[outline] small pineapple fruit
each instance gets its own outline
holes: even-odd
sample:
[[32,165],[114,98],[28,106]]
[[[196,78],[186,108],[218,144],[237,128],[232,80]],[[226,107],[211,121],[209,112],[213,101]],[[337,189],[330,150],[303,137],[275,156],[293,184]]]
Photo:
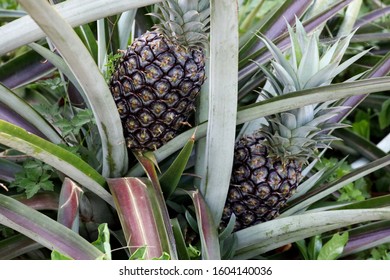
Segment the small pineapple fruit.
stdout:
[[161,23],[155,26],[154,30],[147,32],[135,40],[123,54],[116,66],[110,81],[110,88],[120,115],[128,149],[141,151],[148,150],[155,150],[176,136],[179,130],[187,121],[190,115],[195,110],[194,102],[205,79],[205,60],[204,49],[208,44],[209,12],[209,0],[168,0],[156,5],[162,14],[151,14],[159,19]]
[[[235,231],[273,219],[278,216],[280,209],[293,194],[302,178],[301,171],[307,161],[315,157],[318,150],[326,147],[336,138],[329,135],[330,131],[343,125],[336,123],[329,123],[328,120],[337,114],[342,108],[332,106],[334,102],[310,105],[266,117],[267,124],[252,134],[242,136],[236,144],[231,182],[222,218],[221,227],[226,227],[233,213],[236,217]],[[260,66],[267,78],[267,90],[263,89],[263,98],[269,98],[300,90],[329,85],[335,76],[366,53],[358,54],[339,65],[341,58],[346,50],[352,34],[330,46],[320,55],[318,38],[316,34],[308,35],[297,19],[296,32],[289,26],[289,33],[292,45],[290,52],[284,54],[268,38],[261,38],[264,43],[273,55],[272,65],[273,71]]]

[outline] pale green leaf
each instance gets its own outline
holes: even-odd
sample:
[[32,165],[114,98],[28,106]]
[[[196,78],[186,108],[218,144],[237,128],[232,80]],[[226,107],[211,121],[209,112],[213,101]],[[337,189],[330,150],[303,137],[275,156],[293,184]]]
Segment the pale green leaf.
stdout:
[[348,232],[344,232],[344,233],[340,235],[339,233],[334,234],[332,238],[326,243],[324,245],[320,251],[318,256],[317,259],[320,260],[332,260],[336,259],[342,254],[344,247],[348,241]]
[[[206,140],[207,144],[205,159],[205,168],[204,173],[199,175],[203,178],[200,188],[201,192],[210,208],[214,221],[217,225],[221,216],[227,193],[230,179],[230,175],[233,162],[233,154],[235,138],[237,106],[238,74],[238,54],[237,50],[238,46],[238,27],[237,2],[233,3],[228,0],[211,0],[210,61],[210,76],[209,81],[210,85],[209,114],[208,131]],[[229,21],[225,20],[229,17]]]

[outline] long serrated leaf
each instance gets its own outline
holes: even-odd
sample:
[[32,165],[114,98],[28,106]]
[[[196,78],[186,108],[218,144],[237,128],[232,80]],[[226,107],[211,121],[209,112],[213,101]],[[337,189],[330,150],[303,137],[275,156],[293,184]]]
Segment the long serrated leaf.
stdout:
[[264,253],[289,243],[293,242],[328,231],[359,223],[378,220],[390,220],[390,209],[382,208],[377,209],[349,210],[344,210],[310,213],[283,218],[273,220],[238,231],[235,233],[237,237],[237,250],[234,259],[247,259]]
[[55,129],[48,123],[48,121],[27,103],[12,91],[0,84],[0,102],[7,106],[17,114],[30,123],[48,139],[57,144],[59,143],[63,143],[62,139]]
[[45,63],[40,55],[37,54],[32,51],[28,51],[0,65],[0,82],[4,84],[7,87],[12,89],[22,87],[22,86],[46,76],[53,72],[56,68],[50,63]]
[[337,37],[344,36],[350,33],[351,33],[359,15],[360,14],[363,1],[361,0],[356,0],[349,4],[345,12],[345,15],[341,24],[340,25],[337,35]]
[[0,260],[10,260],[26,253],[33,251],[42,247],[44,247],[42,245],[38,243],[24,235],[20,234],[17,234],[12,236],[8,238],[6,238],[0,241]]
[[258,102],[258,103],[241,108],[237,114],[237,124],[243,123],[262,117],[302,107],[308,105],[334,100],[338,100],[347,97],[376,92],[387,91],[390,89],[390,77],[382,77],[380,78],[374,78],[351,82],[335,84],[316,88],[299,91],[285,95],[276,97],[269,100]]
[[0,194],[0,223],[9,227],[27,236],[51,250],[56,250],[75,259],[87,259],[91,260],[101,258],[102,253],[79,235],[71,230],[39,212],[30,208],[19,202],[7,196]]
[[[205,169],[200,175],[202,178],[200,189],[209,206],[215,223],[217,224],[221,218],[230,180],[230,175],[233,162],[233,156],[236,126],[235,122],[237,110],[237,91],[238,83],[237,76],[238,54],[238,28],[237,1],[223,0],[211,0],[210,57],[210,79],[209,114],[208,131],[206,140]],[[231,19],[226,22],[226,18]]]
[[95,117],[99,132],[102,144],[102,156],[103,176],[121,176],[127,169],[127,152],[125,142],[123,136],[123,131],[117,109],[113,100],[109,89],[102,75],[94,61],[82,42],[71,27],[48,2],[44,0],[34,1],[21,0],[20,3],[23,7],[33,18],[55,45],[67,63],[83,89],[88,99]]
[[[374,65],[374,67],[370,68],[368,72],[366,72],[362,78],[366,79],[369,78],[373,78],[385,76],[390,72],[390,52],[383,56],[379,62]],[[345,106],[350,109],[345,109],[336,116],[329,120],[330,123],[336,123],[340,122],[351,112],[368,96],[363,92],[362,95],[354,96],[348,98],[341,103],[342,106]]]
[[[81,2],[78,0],[71,0],[55,5],[57,12],[68,21],[70,25],[74,27],[100,19],[111,15],[115,15],[131,9],[145,6],[163,1],[161,0],[135,0],[133,1],[123,0],[114,1],[110,0],[85,0]],[[2,39],[0,46],[0,54],[4,54],[23,45],[36,41],[45,36],[44,32],[35,23],[30,16],[25,16],[0,27],[0,36]],[[106,7],[103,9],[100,7]]]
[[43,57],[49,61],[53,65],[64,74],[67,76],[67,77],[72,83],[75,86],[79,93],[83,95],[85,101],[88,101],[86,97],[82,88],[74,75],[71,70],[62,58],[58,55],[54,53],[50,50],[40,45],[35,43],[32,43],[28,46],[38,53]]
[[385,6],[383,7],[368,13],[364,15],[357,19],[353,27],[353,29],[356,29],[362,26],[366,25],[370,25],[377,19],[387,15],[390,13],[390,8],[389,6]]
[[[371,161],[382,157],[386,155],[386,153],[369,141],[357,134],[352,131],[347,129],[341,130],[336,130],[333,135],[343,140],[345,144],[358,152],[362,156]],[[387,172],[390,172],[390,169],[387,169]]]
[[165,250],[169,250],[166,243],[162,244],[159,232],[159,227],[164,222],[161,220],[157,220],[154,214],[153,205],[151,198],[153,194],[147,186],[147,184],[151,185],[151,182],[144,178],[116,178],[112,179],[107,179],[108,184],[113,195],[119,217],[126,240],[127,244],[131,252],[143,247],[146,246],[146,256],[149,260],[154,257],[160,257]]
[[221,259],[219,241],[216,227],[210,210],[199,190],[183,190],[183,192],[187,193],[192,199],[195,209],[197,224],[201,241],[202,247],[202,259],[207,260],[217,260]]
[[375,197],[367,199],[363,201],[354,202],[347,205],[335,208],[335,209],[339,210],[346,209],[366,209],[373,208],[386,207],[390,206],[390,195],[382,195],[384,196]]
[[[300,17],[304,13],[311,3],[311,1],[306,0],[297,2],[293,0],[288,0],[282,2],[276,9],[267,15],[265,20],[263,20],[258,24],[261,26],[256,26],[256,30],[266,36],[272,40],[276,38],[282,34],[287,28],[287,23],[292,24],[296,17]],[[240,57],[247,56],[255,52],[265,46],[254,37],[251,33],[252,37],[248,40],[248,35],[243,37],[247,40],[245,40],[245,45],[240,52]],[[252,34],[253,31],[254,30],[248,29]]]
[[350,238],[343,251],[342,256],[346,256],[360,252],[367,249],[372,248],[381,244],[390,243],[390,231],[389,227],[390,223],[389,221],[380,221],[366,225],[363,225],[349,231]]
[[353,171],[332,183],[327,185],[325,189],[314,190],[311,196],[306,197],[306,199],[294,206],[284,212],[283,216],[288,216],[293,214],[301,210],[306,208],[315,202],[325,197],[333,192],[338,190],[344,186],[352,182],[386,166],[390,164],[390,155],[389,155],[368,164]]
[[6,159],[0,158],[0,180],[6,182],[10,182],[14,180],[15,178],[15,174],[22,171],[22,167],[18,164],[14,162],[10,161]]
[[[241,60],[240,59],[239,81],[249,81],[245,87],[240,88],[240,94],[244,94],[253,90],[259,86],[259,79],[249,79],[258,71],[257,66],[251,61],[256,61],[257,63],[262,64],[268,62],[271,57],[271,53],[264,47],[256,51],[252,54]],[[329,19],[336,14],[353,0],[344,0],[338,2],[326,10],[304,22],[305,29],[308,33],[313,31],[320,26]],[[290,43],[287,32],[285,32],[274,41],[274,42],[280,49],[284,50],[288,48]],[[299,5],[297,1],[294,1]]]
[[0,143],[20,151],[26,154],[36,158],[52,166],[99,196],[113,206],[113,201],[111,195],[101,186],[105,184],[105,179],[94,169],[80,158],[72,153],[50,142],[43,139],[7,122],[0,120]]
[[26,13],[24,11],[20,10],[16,10],[0,9],[0,18],[5,19],[10,19],[19,18],[26,15]]
[[161,175],[160,179],[159,179],[161,186],[162,191],[166,200],[174,192],[177,187],[181,177],[187,165],[189,159],[191,155],[195,141],[193,137],[191,138],[184,147],[165,173]]

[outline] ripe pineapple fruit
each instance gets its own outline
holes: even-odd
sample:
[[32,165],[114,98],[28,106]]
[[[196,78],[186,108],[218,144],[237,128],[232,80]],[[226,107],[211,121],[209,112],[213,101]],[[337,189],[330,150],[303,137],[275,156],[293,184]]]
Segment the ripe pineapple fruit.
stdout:
[[117,64],[110,81],[110,88],[119,112],[128,148],[132,150],[155,150],[176,136],[181,127],[186,124],[190,114],[195,110],[194,102],[205,79],[205,60],[204,49],[208,42],[209,0],[169,0],[156,4],[161,13],[155,13],[151,14],[159,19],[161,23],[155,26],[154,30],[147,32],[135,40],[122,55]]
[[[318,150],[326,147],[336,138],[329,135],[329,131],[342,126],[341,124],[326,122],[342,108],[333,106],[334,102],[328,102],[323,104],[315,104],[266,117],[267,124],[263,126],[252,134],[248,135],[244,134],[236,144],[231,182],[222,218],[221,227],[225,228],[233,213],[236,217],[235,231],[263,222],[273,219],[278,216],[280,209],[293,194],[302,178],[301,171],[308,160],[317,156]],[[320,57],[318,35],[308,35],[301,24],[297,19],[295,32],[290,26],[289,31],[292,49],[284,54],[268,38],[261,38],[264,43],[273,55],[272,66],[272,72],[260,66],[267,78],[267,83],[263,92],[263,98],[269,98],[300,90],[329,85],[334,77],[366,53],[358,54],[339,65],[342,57],[348,46],[352,34],[328,47]]]

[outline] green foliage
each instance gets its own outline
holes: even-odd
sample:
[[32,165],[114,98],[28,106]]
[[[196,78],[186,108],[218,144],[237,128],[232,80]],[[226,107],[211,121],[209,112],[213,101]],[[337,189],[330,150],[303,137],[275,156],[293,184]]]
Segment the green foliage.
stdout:
[[73,260],[72,258],[61,253],[55,250],[54,249],[51,253],[51,260]]
[[[131,255],[129,259],[130,260],[145,260],[146,258],[147,250],[147,246],[143,246],[135,250]],[[159,258],[154,258],[151,260],[170,260],[170,257],[168,253],[164,252]]]
[[308,243],[304,240],[296,242],[296,244],[304,259],[309,260],[334,260],[338,258],[341,254],[348,240],[348,232],[344,232],[341,236],[339,233],[334,234],[330,240],[323,244],[323,240],[319,234],[310,238]]
[[3,0],[1,1],[0,2],[0,8],[2,9],[15,10],[19,8],[19,5],[17,1],[13,0]]
[[364,251],[358,254],[358,259],[375,260],[390,260],[390,243],[386,243]]
[[190,244],[189,244],[187,248],[188,255],[189,255],[191,259],[198,259],[201,255],[201,251],[197,248]]
[[99,225],[98,230],[98,239],[91,243],[102,252],[105,254],[103,259],[107,260],[111,260],[111,251],[110,238],[110,234],[107,223],[104,223]]
[[11,188],[17,187],[19,191],[24,191],[27,197],[30,198],[41,190],[46,191],[53,191],[54,187],[53,181],[52,181],[54,169],[50,166],[38,160],[34,159],[27,159],[23,164],[23,171],[16,174],[15,179],[9,186]]
[[15,231],[13,229],[0,225],[0,240],[4,238],[7,238],[15,234]]
[[117,62],[122,56],[121,52],[113,54],[113,53],[108,54],[107,58],[106,69],[104,73],[104,74],[105,79],[108,83],[110,79],[112,74],[115,70],[115,66]]
[[80,130],[84,127],[85,124],[94,123],[94,119],[92,111],[89,109],[81,109],[83,110],[79,110],[75,116],[69,120],[65,119],[64,118],[59,120],[54,123],[61,131],[63,136],[65,137],[71,135],[78,135],[80,134]]
[[367,259],[376,260],[390,260],[390,244],[384,244],[374,248],[370,251],[370,255],[372,255]]
[[356,133],[364,138],[369,140],[370,138],[370,121],[371,115],[369,112],[365,112],[361,110],[358,110],[355,116],[354,122],[353,122],[352,126],[352,130]]
[[333,235],[331,239],[327,242],[326,242],[319,252],[317,259],[320,260],[332,260],[336,259],[340,256],[343,251],[343,249],[346,244],[348,240],[348,232],[345,232],[341,235],[337,233]]
[[[369,187],[366,179],[362,178],[343,186],[339,191],[339,195],[337,199],[338,202],[347,201],[362,201],[370,197],[369,191]],[[331,182],[335,180],[339,179],[346,175],[350,173],[352,169],[348,162],[343,161],[338,169],[332,174],[327,178],[326,182]],[[315,166],[317,170],[321,170],[323,168],[330,168],[340,162],[337,158],[322,158]]]
[[386,128],[390,125],[390,100],[386,100],[382,105],[378,116],[379,120],[379,126],[382,130]]

